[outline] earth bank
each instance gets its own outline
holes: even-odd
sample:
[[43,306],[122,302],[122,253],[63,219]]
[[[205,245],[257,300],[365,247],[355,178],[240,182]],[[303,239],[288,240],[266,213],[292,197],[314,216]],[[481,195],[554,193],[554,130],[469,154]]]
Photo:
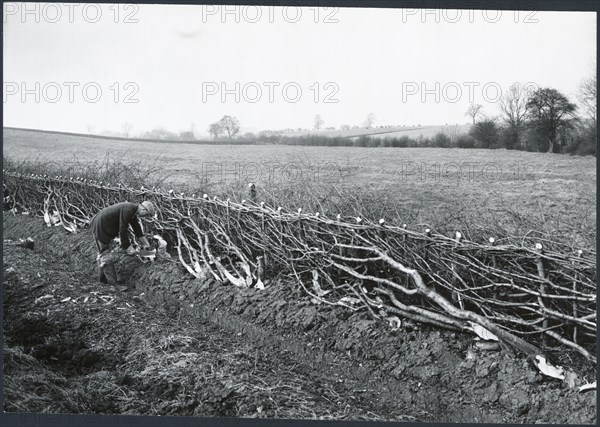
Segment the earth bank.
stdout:
[[4,239],[15,241],[31,237],[36,241],[34,250],[4,244],[5,411],[16,411],[224,416],[247,417],[394,420],[400,421],[548,423],[596,423],[596,392],[576,393],[561,382],[540,375],[527,360],[517,355],[477,349],[471,336],[433,329],[405,321],[399,329],[343,307],[313,304],[302,292],[285,282],[270,283],[265,290],[241,289],[192,278],[175,259],[163,259],[144,264],[137,258],[122,256],[117,269],[132,290],[121,294],[95,280],[94,265],[95,249],[88,231],[73,235],[58,227],[48,228],[40,218],[6,215],[4,219]]

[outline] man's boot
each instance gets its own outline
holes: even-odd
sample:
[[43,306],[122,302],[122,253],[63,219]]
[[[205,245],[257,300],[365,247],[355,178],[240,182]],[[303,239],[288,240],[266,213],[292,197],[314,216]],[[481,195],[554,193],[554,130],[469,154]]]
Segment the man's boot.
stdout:
[[99,267],[98,270],[99,268],[98,276],[100,283],[106,284],[108,283],[105,273],[104,275],[104,271],[103,267]]
[[101,275],[104,275],[108,284],[114,286],[119,285],[116,271],[115,264],[111,262],[107,262],[102,268],[101,266]]
[[113,286],[119,291],[124,292],[128,290],[128,286],[124,285],[122,281],[117,279],[117,274],[115,264],[111,262],[105,264],[103,272],[107,279],[109,285]]

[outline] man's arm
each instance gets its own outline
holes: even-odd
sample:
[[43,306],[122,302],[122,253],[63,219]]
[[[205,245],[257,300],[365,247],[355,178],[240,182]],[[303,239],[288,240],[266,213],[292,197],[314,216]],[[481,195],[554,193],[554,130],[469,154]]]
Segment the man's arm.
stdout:
[[[125,250],[130,246],[128,231],[130,222],[135,222],[131,220],[137,221],[137,218],[134,218],[134,214],[126,209],[121,209],[120,216],[119,231],[119,235],[121,244],[121,248]],[[141,233],[141,230],[138,223],[138,228]]]
[[150,246],[150,244],[148,240],[145,236],[143,236],[138,239],[141,244],[143,248],[149,248]]
[[143,247],[147,247],[150,246],[148,241],[146,237],[144,236],[142,228],[139,219],[135,214],[132,218],[130,223],[133,229],[135,237],[136,237]]
[[143,233],[140,222],[139,218],[134,214],[130,219],[129,223],[131,226],[133,230],[135,237],[139,239],[139,238],[143,237]]

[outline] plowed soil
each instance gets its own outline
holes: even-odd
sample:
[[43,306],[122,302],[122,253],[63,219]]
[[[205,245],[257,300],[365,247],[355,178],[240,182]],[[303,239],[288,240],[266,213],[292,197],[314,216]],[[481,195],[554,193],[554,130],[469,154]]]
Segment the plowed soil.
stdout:
[[[9,412],[82,413],[145,415],[184,415],[226,417],[454,422],[596,423],[596,391],[580,393],[560,381],[541,375],[525,357],[500,351],[480,350],[471,336],[438,330],[405,321],[399,329],[343,307],[315,304],[291,283],[270,283],[265,290],[243,289],[191,278],[174,258],[147,263],[123,254],[116,268],[129,287],[124,293],[96,281],[93,243],[88,230],[73,236],[60,227],[47,228],[41,218],[5,214],[3,266],[4,278],[4,410]],[[594,381],[595,370],[584,366],[579,381]],[[13,243],[28,237],[35,239],[34,250]]]

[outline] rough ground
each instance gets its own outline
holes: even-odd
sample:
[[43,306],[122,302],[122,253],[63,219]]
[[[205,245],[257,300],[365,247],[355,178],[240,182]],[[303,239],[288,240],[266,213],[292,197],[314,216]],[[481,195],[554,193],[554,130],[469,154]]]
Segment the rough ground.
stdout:
[[[117,268],[132,290],[121,293],[94,280],[94,248],[88,231],[69,236],[62,228],[47,228],[40,218],[4,216],[4,338],[5,412],[59,412],[146,415],[190,415],[240,417],[459,422],[596,423],[596,391],[583,394],[571,390],[562,382],[539,375],[527,359],[502,352],[479,350],[470,336],[435,330],[406,322],[396,331],[389,324],[370,319],[366,313],[354,313],[342,307],[317,306],[286,283],[273,283],[263,291],[241,289],[190,279],[177,263],[168,259],[145,265],[136,258],[123,256]],[[33,250],[7,243],[32,236],[36,243]],[[594,381],[595,371],[589,367],[583,370],[581,381]]]

